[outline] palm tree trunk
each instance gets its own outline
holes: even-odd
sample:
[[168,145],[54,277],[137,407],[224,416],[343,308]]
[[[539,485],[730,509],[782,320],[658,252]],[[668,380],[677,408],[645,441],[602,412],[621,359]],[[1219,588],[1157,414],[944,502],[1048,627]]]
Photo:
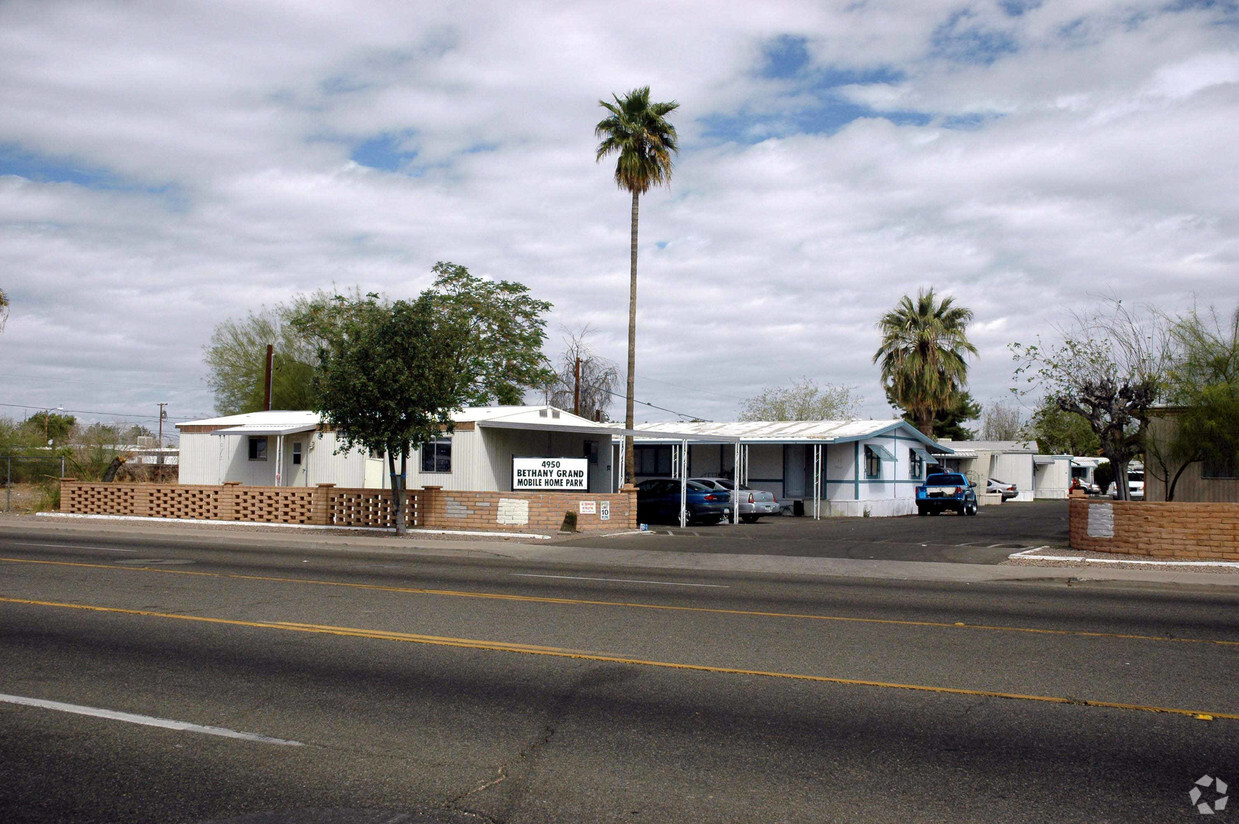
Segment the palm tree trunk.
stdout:
[[[628,341],[625,428],[631,431],[634,425],[634,393],[636,325],[637,266],[638,250],[638,216],[639,192],[632,191],[630,258],[630,287]],[[624,484],[633,484],[635,480],[635,461],[633,439],[631,435],[625,435],[625,451]]]

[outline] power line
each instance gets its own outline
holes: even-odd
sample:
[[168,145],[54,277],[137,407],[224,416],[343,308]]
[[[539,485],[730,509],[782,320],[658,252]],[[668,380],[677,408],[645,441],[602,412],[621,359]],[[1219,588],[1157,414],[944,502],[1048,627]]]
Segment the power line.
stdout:
[[[710,420],[697,416],[673,410],[647,402],[638,400],[634,398],[634,404],[640,404],[655,409],[666,412],[685,418],[697,421],[710,422]],[[626,399],[626,395],[612,391],[608,393],[613,396]]]
[[106,412],[85,410],[67,409],[51,405],[38,405],[22,404],[0,403],[0,407],[27,409],[39,412],[48,412],[52,411],[88,415],[98,415],[116,418],[129,418],[158,419],[159,415],[121,412]]

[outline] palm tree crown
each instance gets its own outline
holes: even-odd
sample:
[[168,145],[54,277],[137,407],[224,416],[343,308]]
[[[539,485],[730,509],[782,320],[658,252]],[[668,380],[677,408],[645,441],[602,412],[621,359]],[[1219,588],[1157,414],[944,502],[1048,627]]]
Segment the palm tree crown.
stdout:
[[932,422],[935,412],[948,408],[966,383],[967,369],[964,354],[977,355],[977,349],[966,338],[966,325],[973,317],[971,310],[955,306],[952,296],[937,300],[932,287],[927,291],[920,290],[915,301],[905,294],[894,310],[883,315],[877,324],[883,339],[872,361],[881,363],[881,377],[889,400],[906,411],[923,433],[932,438]]
[[[600,104],[610,115],[596,125],[595,135],[602,139],[595,154],[598,162],[611,153],[618,153],[615,179],[618,185],[632,194],[630,228],[630,286],[626,405],[625,425],[631,431],[634,421],[635,337],[639,199],[651,186],[669,184],[672,171],[671,155],[678,151],[676,130],[664,117],[679,107],[677,102],[655,103],[650,102],[649,86],[630,91],[623,99],[613,94],[614,103],[599,100]],[[634,481],[634,455],[631,435],[625,437],[625,484]]]
[[671,154],[678,152],[677,135],[674,127],[664,117],[678,107],[678,102],[650,103],[650,88],[647,86],[630,91],[623,99],[613,94],[614,102],[598,101],[611,114],[595,126],[595,136],[602,139],[595,157],[599,161],[611,153],[619,153],[614,179],[620,187],[635,194],[645,194],[651,186],[669,183],[672,171]]

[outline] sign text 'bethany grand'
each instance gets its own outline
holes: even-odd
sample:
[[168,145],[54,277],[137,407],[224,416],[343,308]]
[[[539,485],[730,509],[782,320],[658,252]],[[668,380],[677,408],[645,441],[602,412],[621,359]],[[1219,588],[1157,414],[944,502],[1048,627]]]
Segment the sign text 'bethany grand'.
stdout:
[[588,491],[588,458],[521,458],[513,457],[512,490],[557,490]]

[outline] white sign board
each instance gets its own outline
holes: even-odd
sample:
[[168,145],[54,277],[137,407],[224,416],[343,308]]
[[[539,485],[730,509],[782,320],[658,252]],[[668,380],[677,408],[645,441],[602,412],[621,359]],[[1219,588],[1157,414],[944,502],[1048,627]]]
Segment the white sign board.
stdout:
[[583,515],[590,514],[597,514],[597,505],[595,501],[579,501],[579,514]]
[[512,491],[556,490],[588,491],[588,458],[522,458],[514,457],[512,472]]
[[605,500],[600,502],[600,520],[606,521],[610,519],[610,502]]

